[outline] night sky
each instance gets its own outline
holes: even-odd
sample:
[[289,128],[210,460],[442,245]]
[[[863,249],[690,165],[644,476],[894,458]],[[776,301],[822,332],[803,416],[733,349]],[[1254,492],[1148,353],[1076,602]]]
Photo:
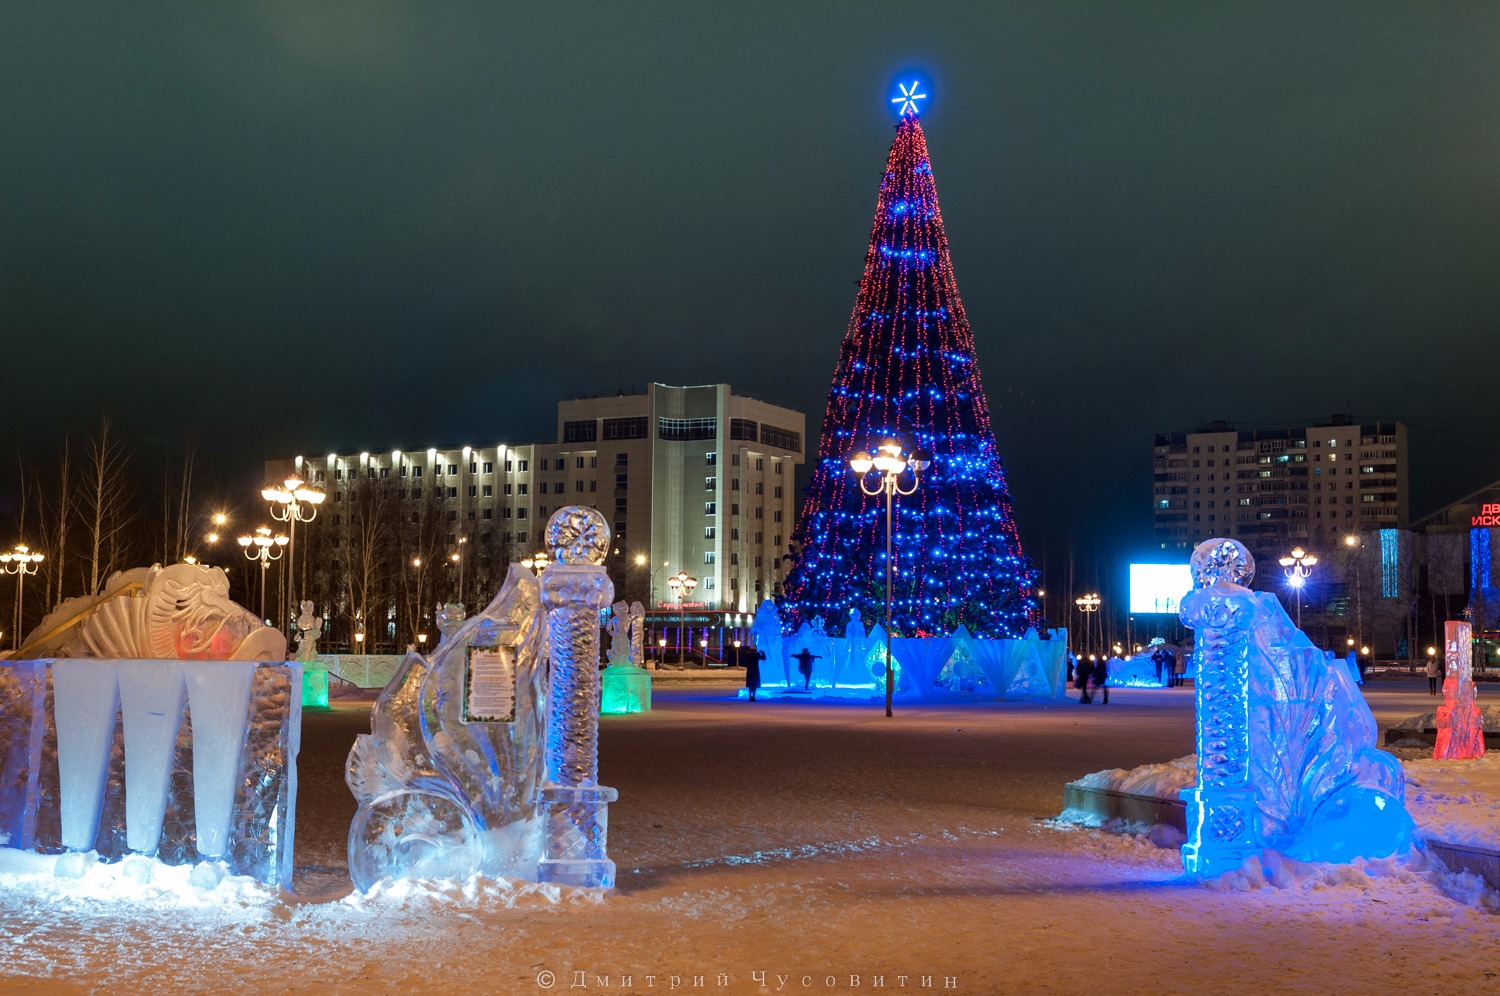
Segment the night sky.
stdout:
[[898,74],[918,70],[931,96],[923,117],[960,289],[973,327],[1024,544],[1038,557],[1111,558],[1150,534],[1150,434],[1226,417],[1242,424],[1322,419],[1339,410],[1411,425],[1414,516],[1500,476],[1500,424],[1491,401],[1500,349],[1500,4],[1294,4],[770,4],[288,3],[5,4],[0,13],[0,326],[6,382],[0,484],[10,489],[17,448],[37,456],[108,411],[146,447],[196,434],[203,468],[222,488],[258,486],[261,460],[295,453],[544,439],[561,395],[645,384],[721,382],[804,409],[815,433],[860,273],[894,116],[887,100]]

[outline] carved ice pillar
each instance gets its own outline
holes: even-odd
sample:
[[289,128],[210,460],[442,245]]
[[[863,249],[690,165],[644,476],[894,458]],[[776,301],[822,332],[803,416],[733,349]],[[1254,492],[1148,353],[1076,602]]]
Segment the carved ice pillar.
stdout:
[[1182,850],[1185,870],[1192,875],[1211,877],[1239,867],[1246,857],[1259,852],[1254,836],[1255,794],[1250,782],[1249,675],[1250,632],[1255,616],[1254,596],[1245,585],[1254,574],[1254,559],[1240,542],[1226,539],[1210,539],[1196,547],[1191,562],[1196,587],[1182,599],[1180,614],[1184,623],[1195,630],[1195,700],[1198,783],[1180,793],[1187,806],[1188,839]]
[[637,601],[630,605],[630,662],[635,666],[645,668],[644,642],[645,620],[645,611],[641,602]]
[[617,799],[617,791],[597,784],[598,713],[600,700],[599,613],[613,598],[613,586],[603,567],[610,534],[604,517],[594,509],[571,505],[558,510],[549,521],[546,535],[553,562],[540,576],[543,606],[546,610],[550,679],[545,755],[546,776],[540,794],[545,811],[543,855],[538,868],[538,881],[585,887],[613,887],[616,865],[606,857],[607,804]]
[[1444,702],[1436,712],[1437,735],[1434,753],[1434,759],[1461,759],[1478,758],[1485,754],[1483,723],[1472,678],[1472,624],[1464,621],[1447,621],[1445,625],[1445,657],[1446,675],[1443,685]]

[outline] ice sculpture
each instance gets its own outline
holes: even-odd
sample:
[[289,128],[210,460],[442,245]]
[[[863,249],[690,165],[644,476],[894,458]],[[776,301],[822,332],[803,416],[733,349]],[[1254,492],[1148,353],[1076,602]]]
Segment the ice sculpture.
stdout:
[[323,619],[315,615],[315,607],[313,601],[303,600],[300,604],[296,624],[297,660],[304,663],[302,705],[309,708],[329,708],[328,670],[318,661],[316,647],[317,641],[322,631]]
[[613,586],[602,565],[609,549],[610,532],[603,515],[590,507],[570,506],[557,510],[549,521],[546,534],[553,561],[539,576],[547,619],[550,672],[550,696],[546,740],[546,780],[539,794],[545,809],[544,849],[537,880],[582,887],[613,887],[616,865],[606,857],[607,805],[618,797],[616,790],[597,784],[597,756],[599,685],[599,612],[613,596]]
[[359,803],[349,834],[349,867],[355,886],[363,892],[383,879],[486,876],[535,880],[543,841],[537,794],[543,776],[542,749],[547,700],[545,648],[537,582],[529,570],[513,564],[499,594],[481,613],[454,626],[462,611],[445,606],[437,616],[445,634],[430,658],[410,651],[372,708],[371,733],[357,737],[346,766],[346,782]]
[[293,662],[73,659],[0,661],[0,828],[10,847],[47,853],[69,850],[116,860],[132,852],[175,865],[212,860],[225,870],[285,888],[291,885],[296,791],[296,756],[300,741],[301,665]]
[[649,672],[634,663],[634,655],[643,650],[643,634],[644,611],[639,601],[632,606],[621,600],[612,606],[608,628],[610,637],[609,664],[601,673],[600,715],[617,715],[649,711],[651,707],[651,677]]
[[899,682],[897,691],[905,697],[926,698],[932,694],[939,675],[952,656],[955,643],[952,637],[914,637],[910,638],[892,638],[890,642],[893,656],[900,666],[897,676]]
[[1188,806],[1188,841],[1183,848],[1184,867],[1191,874],[1210,877],[1238,867],[1247,858],[1269,848],[1300,860],[1342,862],[1358,857],[1384,857],[1407,848],[1413,825],[1403,803],[1404,777],[1396,758],[1375,748],[1376,725],[1367,705],[1342,666],[1333,667],[1290,620],[1272,593],[1254,593],[1243,585],[1254,575],[1254,561],[1241,543],[1215,538],[1199,545],[1191,558],[1196,588],[1182,599],[1181,618],[1197,633],[1195,698],[1198,781],[1182,794]]
[[191,659],[280,661],[286,659],[287,640],[279,630],[267,626],[256,616],[230,600],[228,579],[223,569],[186,564],[131,569],[111,575],[100,594],[67,599],[41,620],[14,656],[20,658],[86,657],[116,659]]
[[1437,735],[1434,753],[1434,759],[1469,759],[1484,756],[1486,749],[1483,732],[1483,722],[1472,677],[1472,623],[1450,620],[1445,623],[1445,653],[1446,675],[1443,684],[1443,703],[1436,712]]
[[765,653],[765,660],[761,666],[761,679],[763,688],[770,686],[790,687],[792,683],[789,661],[784,652],[780,618],[774,599],[766,598],[756,612],[750,628],[753,645]]

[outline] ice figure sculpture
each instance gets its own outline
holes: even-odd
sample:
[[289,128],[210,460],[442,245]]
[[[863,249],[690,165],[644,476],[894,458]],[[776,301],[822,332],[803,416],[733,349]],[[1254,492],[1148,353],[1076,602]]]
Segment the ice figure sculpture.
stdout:
[[1483,756],[1486,750],[1483,732],[1483,722],[1472,677],[1472,623],[1450,620],[1445,623],[1445,653],[1446,675],[1443,684],[1443,703],[1436,712],[1437,735],[1434,753],[1434,759],[1469,759]]
[[1248,857],[1270,848],[1300,860],[1342,862],[1358,857],[1385,857],[1408,847],[1413,825],[1403,803],[1404,777],[1396,758],[1375,748],[1376,726],[1371,712],[1341,664],[1333,667],[1293,624],[1272,593],[1254,593],[1243,585],[1254,575],[1254,561],[1241,543],[1215,538],[1197,546],[1191,561],[1197,587],[1182,599],[1181,617],[1197,634],[1195,698],[1198,781],[1181,793],[1188,806],[1188,841],[1183,847],[1184,866],[1191,875],[1212,876],[1237,868]]
[[609,549],[610,532],[602,513],[584,506],[567,506],[554,513],[545,531],[553,562],[539,576],[547,619],[547,634],[550,662],[550,685],[546,740],[546,780],[539,793],[545,810],[544,849],[537,880],[581,887],[613,887],[616,867],[606,856],[607,805],[618,797],[616,790],[597,784],[598,709],[600,696],[598,613],[613,597],[613,586],[602,565]]
[[349,870],[356,887],[363,892],[382,879],[487,876],[535,880],[542,840],[537,794],[542,778],[542,746],[546,709],[545,642],[536,580],[528,569],[513,564],[503,586],[488,608],[460,623],[462,607],[443,607],[437,614],[446,634],[429,658],[410,651],[372,708],[371,733],[358,737],[346,763],[346,781],[359,804],[349,835]]
[[621,600],[612,606],[607,631],[610,637],[609,664],[601,673],[600,715],[617,715],[651,711],[651,677],[648,671],[634,663],[634,655],[643,649],[642,627],[644,611],[639,601],[632,606]]
[[111,862],[133,852],[174,865],[213,860],[230,872],[289,889],[291,883],[296,791],[296,755],[299,747],[301,666],[294,662],[73,659],[0,662],[0,828],[10,847],[47,853],[92,852]]
[[767,598],[762,602],[755,615],[750,628],[753,645],[765,653],[765,660],[761,666],[761,677],[762,687],[774,686],[789,687],[791,683],[789,662],[784,652],[780,617],[773,599]]

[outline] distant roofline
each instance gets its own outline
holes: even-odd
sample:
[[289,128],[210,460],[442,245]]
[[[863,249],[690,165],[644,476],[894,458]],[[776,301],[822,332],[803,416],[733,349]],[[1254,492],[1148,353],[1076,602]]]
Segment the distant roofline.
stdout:
[[[692,385],[673,385],[660,382],[651,382],[650,387],[659,387],[671,390],[716,389],[721,387],[727,390],[731,396],[757,402],[806,416],[805,412],[787,403],[747,392],[735,390],[730,384],[722,382]],[[572,401],[606,399],[613,397],[627,397],[642,396],[649,393],[647,388],[632,385],[626,388],[619,388],[611,392],[587,393],[574,393],[565,395],[561,398],[562,402]]]

